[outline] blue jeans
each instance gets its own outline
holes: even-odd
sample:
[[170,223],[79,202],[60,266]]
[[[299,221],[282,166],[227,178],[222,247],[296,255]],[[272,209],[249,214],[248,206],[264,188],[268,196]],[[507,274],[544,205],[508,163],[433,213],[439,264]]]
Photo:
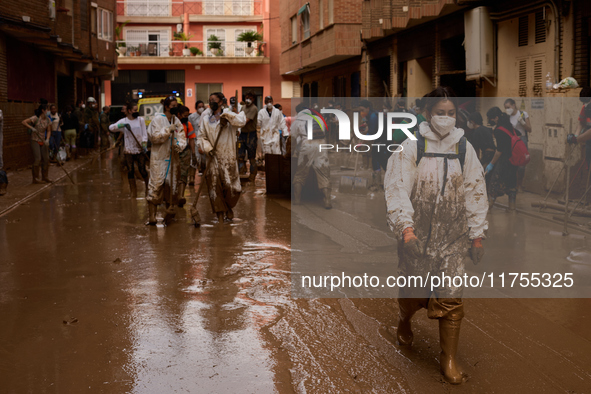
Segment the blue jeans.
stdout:
[[60,131],[52,131],[50,145],[50,147],[53,152],[57,153],[61,144],[62,136],[62,132]]
[[[254,132],[242,133],[238,136],[238,152],[237,156],[240,171],[245,166],[246,160],[246,154],[248,154],[248,158],[251,163],[251,167],[255,163],[254,159],[256,158],[257,142],[258,140],[256,131],[252,131]],[[256,165],[254,171],[256,175]],[[254,172],[251,168],[251,174]]]

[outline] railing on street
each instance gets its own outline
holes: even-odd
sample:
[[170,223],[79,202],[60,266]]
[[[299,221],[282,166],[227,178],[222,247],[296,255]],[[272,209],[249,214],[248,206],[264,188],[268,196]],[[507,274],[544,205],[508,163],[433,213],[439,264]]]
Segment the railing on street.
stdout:
[[249,47],[249,43],[244,42],[226,41],[171,41],[173,42],[141,40],[143,41],[131,40],[117,41],[117,48],[121,56],[137,56],[144,57],[148,56],[161,57],[190,56],[223,57],[249,57],[264,56],[263,50],[261,46],[265,42],[253,42]]
[[262,0],[156,0],[127,0],[123,1],[117,1],[117,15],[128,16],[179,16],[185,13],[193,15],[218,16],[247,16],[262,15]]

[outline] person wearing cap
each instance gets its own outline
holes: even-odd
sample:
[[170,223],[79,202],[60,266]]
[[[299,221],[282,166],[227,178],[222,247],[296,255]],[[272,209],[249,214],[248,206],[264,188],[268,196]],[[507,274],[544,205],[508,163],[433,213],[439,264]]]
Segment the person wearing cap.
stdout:
[[263,154],[281,154],[281,145],[280,130],[286,130],[287,128],[284,117],[280,110],[274,107],[272,96],[266,96],[264,101],[265,103],[265,107],[259,111],[257,121],[260,132],[262,151]]

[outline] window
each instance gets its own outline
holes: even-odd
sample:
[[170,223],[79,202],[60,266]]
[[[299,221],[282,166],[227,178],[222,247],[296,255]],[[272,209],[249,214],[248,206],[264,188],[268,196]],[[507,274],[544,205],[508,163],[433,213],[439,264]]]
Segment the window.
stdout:
[[234,29],[234,42],[235,40],[234,49],[234,53],[232,54],[230,53],[226,55],[229,56],[243,57],[250,56],[256,56],[256,51],[257,44],[253,42],[251,48],[253,48],[250,54],[246,52],[247,43],[243,42],[239,42],[237,41],[240,34],[244,32],[248,32],[250,31],[254,32],[257,30],[249,29]]
[[126,15],[131,16],[170,16],[170,0],[143,0],[141,1],[137,1],[125,2],[126,10]]
[[300,97],[300,87],[299,82],[289,81],[282,81],[281,84],[281,98],[283,99],[287,99]]
[[319,0],[318,6],[319,8],[319,28],[320,30],[324,28],[324,2],[323,0]]
[[105,40],[112,41],[113,35],[113,16],[112,12],[104,9],[98,8],[98,22],[97,20],[98,27],[98,38]]
[[535,13],[535,44],[542,43],[546,42],[546,31],[545,14],[545,10],[543,9]]
[[518,45],[519,47],[528,45],[528,20],[529,16],[524,16],[519,18],[518,27]]
[[127,47],[132,47],[139,48],[142,54],[149,56],[168,56],[169,42],[169,36],[170,32],[167,30],[151,30],[129,29],[125,29],[125,39]]
[[205,103],[209,103],[209,97],[212,93],[219,92],[223,92],[223,83],[195,83],[195,101],[201,100]]
[[96,34],[97,32],[97,8],[95,7],[91,7],[90,17],[91,29],[91,33]]
[[[226,48],[225,39],[226,33],[226,29],[220,28],[222,29],[206,29],[206,39],[209,44],[209,38],[214,34],[220,42],[221,40],[221,46],[220,50],[222,55],[231,56],[225,53]],[[207,50],[205,50],[206,56],[215,56],[220,53],[219,51],[215,51],[214,50],[215,54],[211,52],[208,44],[207,46]]]
[[307,6],[306,7],[306,8],[301,14],[302,38],[304,40],[310,37],[310,15]]
[[205,0],[203,13],[206,15],[224,15],[224,0]]
[[297,16],[293,16],[291,19],[291,43],[292,45],[297,43],[298,40],[297,35]]
[[232,5],[232,11],[233,15],[253,15],[253,1],[251,0],[233,0]]

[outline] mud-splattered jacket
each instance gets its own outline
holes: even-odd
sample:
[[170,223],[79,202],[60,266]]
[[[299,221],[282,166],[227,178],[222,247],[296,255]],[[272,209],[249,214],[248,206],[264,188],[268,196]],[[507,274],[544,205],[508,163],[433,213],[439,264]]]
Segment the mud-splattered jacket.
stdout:
[[[171,178],[174,171],[173,166],[178,165],[178,160],[171,160],[171,143],[174,150],[177,154],[185,149],[187,143],[184,128],[178,118],[174,117],[174,123],[176,130],[172,134],[166,129],[173,124],[169,122],[165,114],[159,114],[151,122],[148,128],[147,134],[152,144],[150,162],[150,173],[149,188],[155,190],[162,186],[166,178]],[[173,188],[175,186],[173,181]]]
[[[237,163],[236,144],[236,133],[233,127],[243,127],[246,123],[246,117],[243,111],[238,114],[231,112],[225,112],[220,116],[228,120],[228,125],[219,131],[221,134],[215,151],[217,171],[210,168],[212,174],[219,176],[223,188],[230,188],[232,193],[241,193],[241,188]],[[213,149],[218,133],[216,129],[220,121],[215,118],[210,111],[204,111],[201,118],[201,127],[198,139],[198,145],[207,156]],[[212,161],[208,160],[208,166],[214,165]]]
[[[462,221],[465,217],[465,222],[456,224],[458,228],[467,224],[470,239],[484,237],[488,226],[486,219],[488,208],[487,196],[483,170],[475,151],[471,144],[467,141],[465,161],[463,171],[458,159],[448,160],[445,195],[441,193],[443,185],[445,168],[443,157],[423,157],[417,167],[417,142],[408,139],[402,143],[403,151],[399,153],[393,153],[389,160],[385,181],[385,194],[387,205],[387,220],[394,234],[400,238],[403,230],[410,226],[422,233],[438,231],[436,227],[442,227],[441,236],[445,237],[444,227],[451,225],[448,221]],[[456,153],[456,145],[464,134],[462,129],[455,128],[447,137],[442,140],[432,132],[427,122],[423,122],[419,127],[419,133],[426,138],[426,152],[439,153]],[[418,206],[427,208],[429,212],[415,212]],[[420,219],[426,223],[416,223]]]

